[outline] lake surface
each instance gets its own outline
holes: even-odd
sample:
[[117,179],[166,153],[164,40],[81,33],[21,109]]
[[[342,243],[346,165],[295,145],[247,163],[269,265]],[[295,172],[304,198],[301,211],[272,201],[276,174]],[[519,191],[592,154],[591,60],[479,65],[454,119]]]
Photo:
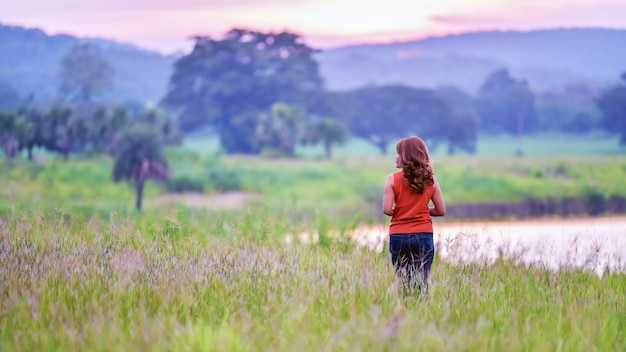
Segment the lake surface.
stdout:
[[[499,257],[512,258],[518,262],[557,270],[563,268],[582,268],[601,274],[606,271],[615,272],[626,272],[626,217],[606,217],[497,221],[482,222],[470,221],[454,223],[435,221],[435,240],[440,260],[452,262],[484,262],[491,263]],[[387,227],[359,228],[352,235],[360,243],[378,251],[382,250],[387,237]]]

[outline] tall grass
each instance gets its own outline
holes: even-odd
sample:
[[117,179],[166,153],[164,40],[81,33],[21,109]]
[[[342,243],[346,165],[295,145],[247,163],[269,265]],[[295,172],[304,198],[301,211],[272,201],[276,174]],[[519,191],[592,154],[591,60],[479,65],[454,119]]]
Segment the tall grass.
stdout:
[[354,350],[446,351],[453,350],[497,351],[554,350],[581,351],[598,350],[616,351],[626,349],[626,299],[624,292],[626,277],[624,273],[606,273],[602,276],[569,267],[558,271],[516,265],[514,259],[501,258],[494,263],[450,264],[436,258],[429,297],[401,296],[395,291],[393,274],[386,251],[374,252],[343,237],[325,244],[282,241],[283,226],[263,216],[251,216],[226,233],[214,234],[174,212],[158,217],[96,219],[84,220],[62,213],[50,215],[35,211],[26,214],[14,211],[0,220],[0,351],[283,351],[304,350],[321,351]]

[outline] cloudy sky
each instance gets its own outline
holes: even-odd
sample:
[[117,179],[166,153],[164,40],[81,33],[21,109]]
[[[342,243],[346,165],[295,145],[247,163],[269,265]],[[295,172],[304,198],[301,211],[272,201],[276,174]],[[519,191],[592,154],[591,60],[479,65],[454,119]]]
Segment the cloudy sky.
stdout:
[[233,27],[240,27],[263,31],[277,31],[288,30],[302,35],[308,45],[319,49],[349,44],[396,41],[482,30],[525,30],[564,27],[597,27],[626,29],[626,1],[622,0],[383,0],[97,0],[1,0],[0,5],[0,24],[40,28],[49,34],[68,34],[84,37],[101,37],[134,44],[144,48],[157,50],[166,53],[189,50],[193,42],[188,38],[193,35],[206,35],[217,37]]

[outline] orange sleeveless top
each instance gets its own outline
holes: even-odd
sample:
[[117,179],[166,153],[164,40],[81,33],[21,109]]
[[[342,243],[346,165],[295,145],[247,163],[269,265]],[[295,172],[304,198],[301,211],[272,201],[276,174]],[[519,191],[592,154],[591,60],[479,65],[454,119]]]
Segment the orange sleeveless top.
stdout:
[[432,219],[430,215],[429,204],[434,192],[434,186],[427,186],[425,190],[420,194],[415,193],[411,188],[404,184],[403,175],[401,171],[394,173],[394,181],[393,188],[395,196],[395,205],[389,231],[389,234],[405,234],[419,232],[433,233]]

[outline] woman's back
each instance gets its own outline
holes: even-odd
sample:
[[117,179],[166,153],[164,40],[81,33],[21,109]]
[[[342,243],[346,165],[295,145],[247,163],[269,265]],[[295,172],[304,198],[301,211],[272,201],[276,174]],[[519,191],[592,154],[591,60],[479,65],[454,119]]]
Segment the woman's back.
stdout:
[[424,232],[433,232],[432,219],[430,215],[429,204],[434,192],[434,185],[427,185],[423,192],[418,193],[405,184],[403,178],[403,172],[396,172],[394,175],[394,182],[393,187],[395,198],[395,205],[390,227],[390,234]]

